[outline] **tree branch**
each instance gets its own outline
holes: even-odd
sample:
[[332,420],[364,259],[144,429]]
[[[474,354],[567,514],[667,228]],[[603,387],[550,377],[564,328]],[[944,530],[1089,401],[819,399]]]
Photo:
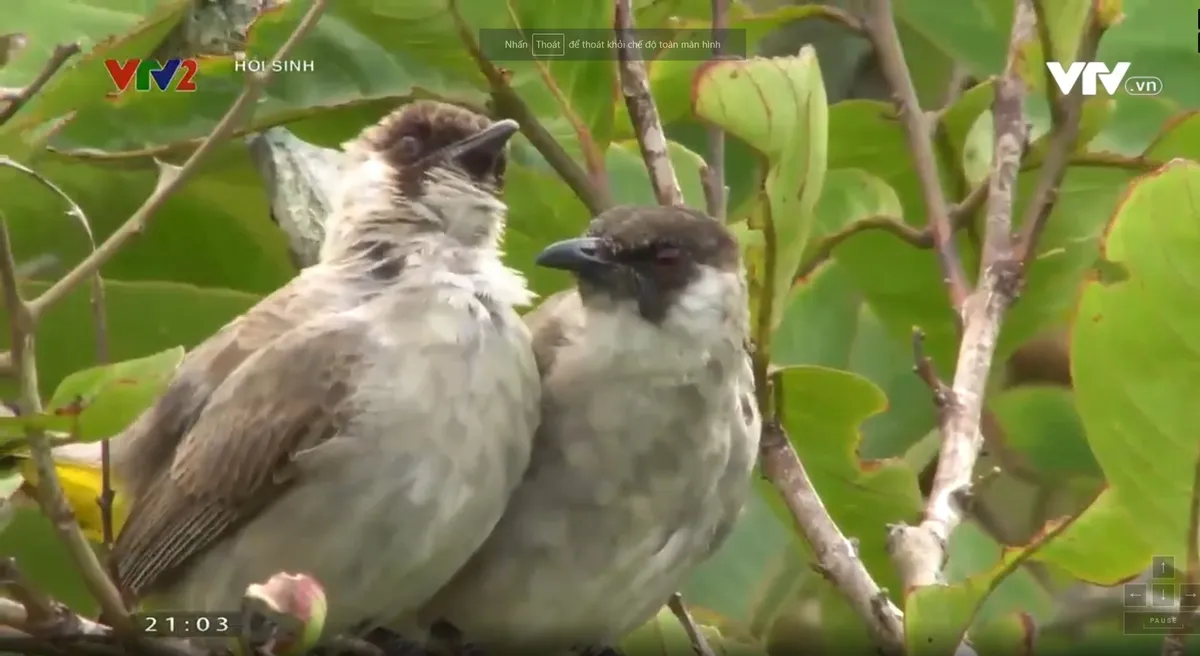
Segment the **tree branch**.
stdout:
[[1025,46],[1034,39],[1035,14],[1030,0],[1017,0],[1005,70],[997,82],[994,105],[995,147],[989,180],[986,225],[978,287],[963,303],[964,328],[955,374],[940,422],[943,438],[934,479],[919,526],[892,526],[887,544],[907,590],[940,582],[949,536],[961,521],[965,502],[970,493],[974,466],[982,443],[981,418],[983,399],[1002,321],[1018,290],[1021,270],[1014,253],[1011,230],[1016,179],[1028,133],[1022,105],[1026,91],[1019,71]]
[[890,0],[871,0],[871,8],[864,22],[867,35],[872,42],[883,74],[893,91],[897,105],[898,117],[902,124],[918,177],[928,217],[928,225],[932,232],[944,281],[952,305],[962,322],[970,286],[958,255],[952,228],[948,205],[943,190],[933,149],[930,121],[921,109],[894,23],[893,9]]
[[[1047,149],[1031,200],[1022,217],[1015,250],[1023,269],[1027,269],[1035,255],[1035,245],[1054,205],[1061,184],[1065,176],[1069,160],[1077,145],[1080,131],[1083,96],[1080,88],[1067,95],[1061,95],[1047,68],[1046,79],[1047,98],[1051,112],[1051,132]],[[1074,61],[1090,61],[1094,59],[1105,27],[1098,17],[1095,4],[1089,3],[1083,32]],[[1037,17],[1038,34],[1043,51],[1049,59],[1054,50],[1043,0],[1034,0],[1033,4]]]
[[5,98],[7,104],[0,108],[0,125],[4,124],[10,119],[34,96],[40,91],[65,64],[69,59],[81,51],[78,42],[56,46],[50,57],[38,75],[26,86],[18,91],[10,97]]
[[764,421],[760,457],[760,465],[765,475],[780,492],[802,535],[813,550],[820,573],[835,586],[865,623],[874,643],[882,649],[884,656],[897,656],[904,653],[904,635],[903,616],[871,576],[860,559],[853,543],[847,539],[829,515],[780,423],[776,421]]
[[[38,501],[79,569],[89,590],[110,622],[120,631],[133,628],[120,595],[82,533],[67,502],[58,480],[47,434],[39,428],[28,426],[25,432],[37,473]],[[34,343],[35,316],[19,292],[7,223],[0,221],[0,283],[3,287],[4,304],[9,316],[10,344],[19,385],[19,404],[22,415],[35,415],[42,412]]]
[[[701,180],[705,194],[706,212],[711,216],[721,222],[726,222],[727,206],[727,194],[725,169],[726,151],[724,130],[715,124],[706,127],[708,143],[708,151],[706,165],[701,172]],[[712,59],[721,60],[726,58],[722,42],[728,29],[729,0],[711,0],[713,53]]]
[[540,122],[532,110],[510,87],[503,73],[494,66],[482,53],[469,26],[462,21],[458,13],[456,0],[451,0],[451,11],[460,33],[460,39],[488,82],[491,89],[494,112],[500,117],[517,121],[524,135],[547,162],[572,190],[593,216],[600,213],[614,204],[606,184],[598,184],[575,161]]
[[[916,248],[925,249],[933,247],[935,243],[932,231],[928,225],[924,228],[918,229],[905,223],[899,218],[887,216],[872,216],[855,221],[839,230],[824,236],[817,241],[810,257],[799,266],[794,280],[798,283],[810,275],[822,264],[831,257],[838,246],[858,233],[873,230],[884,230]],[[974,189],[959,203],[951,209],[952,228],[955,232],[967,225],[986,200],[989,185],[985,182]]]
[[[650,91],[648,78],[640,47],[622,47],[617,49],[620,84],[626,107],[633,125],[654,193],[659,204],[666,206],[685,206],[685,201],[669,155],[667,141],[656,106]],[[616,0],[614,28],[617,39],[626,44],[636,44],[638,40],[634,34],[631,0]],[[718,162],[708,162],[709,167],[716,166]],[[709,194],[716,194],[716,187]]]

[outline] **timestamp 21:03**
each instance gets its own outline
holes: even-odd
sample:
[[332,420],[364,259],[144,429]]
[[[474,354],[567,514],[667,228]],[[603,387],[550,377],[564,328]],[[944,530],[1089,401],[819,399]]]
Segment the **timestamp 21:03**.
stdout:
[[241,635],[241,614],[232,612],[193,612],[165,611],[159,612],[138,613],[134,615],[135,625],[142,635],[168,637],[235,637]]

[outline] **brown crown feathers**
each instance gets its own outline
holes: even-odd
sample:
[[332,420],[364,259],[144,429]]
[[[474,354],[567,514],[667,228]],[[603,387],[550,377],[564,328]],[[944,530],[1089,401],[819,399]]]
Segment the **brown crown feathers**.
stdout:
[[[403,176],[402,182],[414,181],[413,173],[422,173],[432,165],[445,162],[436,157],[438,152],[483,130],[493,123],[488,118],[471,110],[443,102],[420,100],[408,104],[393,112],[378,123],[365,129],[357,141],[361,148],[381,153],[385,160]],[[501,189],[507,164],[506,148],[492,149],[473,149],[455,158],[458,166],[475,181],[497,192]]]

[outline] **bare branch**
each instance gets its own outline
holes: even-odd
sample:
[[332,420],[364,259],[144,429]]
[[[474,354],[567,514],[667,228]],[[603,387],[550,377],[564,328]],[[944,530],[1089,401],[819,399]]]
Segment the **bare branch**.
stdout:
[[846,538],[829,515],[781,425],[776,421],[764,422],[760,461],[764,473],[780,492],[785,503],[795,518],[801,533],[814,552],[818,569],[841,593],[855,611],[865,622],[874,642],[888,656],[897,656],[904,653],[903,615],[887,597],[887,592],[878,586],[862,563],[852,542]]
[[[89,590],[110,622],[118,629],[130,629],[131,625],[120,595],[82,533],[60,486],[51,453],[51,446],[45,432],[30,426],[25,432],[37,473],[38,501],[77,565]],[[10,344],[20,389],[20,406],[23,414],[36,414],[42,411],[39,393],[34,341],[35,317],[19,293],[7,224],[0,220],[0,281],[10,325]]]
[[[150,219],[174,192],[195,173],[206,156],[234,132],[242,118],[253,105],[271,78],[273,67],[267,66],[261,71],[246,74],[243,90],[209,135],[178,170],[177,174],[160,183],[139,209],[97,249],[40,296],[29,303],[30,314],[35,321],[50,307],[62,299],[109,260],[131,239],[142,231]],[[312,5],[295,30],[272,57],[272,62],[285,58],[295,45],[316,23],[326,6],[326,0],[314,0]]]
[[[1027,269],[1035,255],[1036,243],[1054,205],[1058,190],[1065,176],[1070,157],[1076,148],[1080,131],[1083,97],[1080,88],[1065,96],[1059,92],[1047,69],[1046,81],[1047,97],[1051,110],[1051,130],[1047,151],[1030,201],[1024,212],[1016,245],[1016,256],[1023,269]],[[1090,61],[1094,59],[1105,27],[1098,17],[1095,3],[1089,3],[1083,32],[1074,61]],[[1044,0],[1034,0],[1034,9],[1037,14],[1038,33],[1043,52],[1048,54],[1053,52],[1050,31],[1045,15]]]
[[500,117],[515,120],[520,126],[522,133],[583,203],[593,216],[614,205],[606,179],[594,179],[582,168],[575,161],[541,123],[522,98],[512,90],[503,72],[484,56],[475,40],[471,27],[460,19],[456,0],[450,0],[451,11],[460,33],[460,39],[490,85],[494,112]]
[[[666,206],[684,206],[685,202],[677,177],[670,159],[666,137],[649,86],[648,78],[640,47],[618,47],[619,76],[621,89],[658,204]],[[634,34],[631,0],[616,0],[614,28],[617,39],[627,45],[632,45],[638,42]],[[711,161],[707,164],[711,167],[719,163]]]
[[[701,180],[705,195],[706,210],[709,215],[721,222],[725,222],[727,210],[727,194],[725,168],[726,151],[725,146],[725,132],[718,126],[710,124],[707,128],[708,147],[707,164],[701,172]],[[711,4],[712,22],[713,60],[721,60],[726,58],[722,42],[728,29],[728,18],[729,4],[728,0],[712,0]]]
[[890,0],[871,0],[871,9],[865,22],[868,36],[873,43],[881,69],[896,97],[898,117],[902,124],[918,177],[928,217],[928,224],[933,234],[941,270],[951,303],[961,321],[970,286],[955,246],[949,208],[943,190],[933,149],[930,122],[921,109],[894,23],[893,9]]
[[925,333],[917,327],[912,330],[912,345],[914,361],[914,371],[929,388],[933,396],[935,406],[941,415],[953,402],[953,392],[939,377],[931,359],[926,354],[924,350]]
[[5,99],[8,103],[0,109],[0,125],[4,124],[10,119],[35,95],[39,92],[70,58],[79,53],[81,49],[77,42],[63,45],[56,46],[49,59],[42,69],[30,84]]
[[[851,237],[861,232],[872,230],[881,230],[889,233],[916,248],[927,249],[935,245],[932,231],[928,225],[920,230],[905,223],[899,218],[887,216],[873,216],[855,221],[839,230],[823,237],[817,241],[809,258],[799,266],[795,279],[798,284],[830,258],[836,248]],[[955,205],[951,210],[952,228],[956,232],[966,225],[986,200],[988,189],[986,182],[973,189],[961,203]]]
[[[108,337],[106,307],[104,293],[104,283],[97,269],[91,277],[91,290],[90,303],[94,326],[96,342],[97,364],[105,364],[108,360]],[[94,234],[89,220],[81,207],[62,189],[43,175],[6,157],[0,156],[0,165],[15,169],[33,178],[64,200],[68,206],[68,214],[77,220],[84,230],[91,252],[95,253],[96,245]],[[112,503],[111,471],[109,441],[106,437],[101,443],[101,456],[102,490],[97,502],[101,512],[103,540],[105,549],[110,548],[112,543],[111,513]],[[14,268],[14,278],[19,275]]]
[[1030,0],[1017,0],[1005,69],[997,84],[994,106],[995,144],[987,200],[987,217],[978,287],[963,304],[963,335],[949,401],[942,414],[941,429],[943,437],[936,473],[919,526],[894,526],[889,535],[889,549],[907,589],[940,583],[949,536],[962,520],[964,502],[970,495],[974,465],[983,442],[981,424],[983,400],[1003,316],[1013,302],[1019,286],[1020,266],[1013,252],[1011,231],[1016,178],[1028,132],[1022,107],[1026,90],[1019,70],[1025,46],[1033,40],[1035,16]]
[[686,607],[681,594],[676,592],[669,598],[667,605],[682,626],[692,645],[693,650],[697,656],[717,656],[704,637],[695,621]]

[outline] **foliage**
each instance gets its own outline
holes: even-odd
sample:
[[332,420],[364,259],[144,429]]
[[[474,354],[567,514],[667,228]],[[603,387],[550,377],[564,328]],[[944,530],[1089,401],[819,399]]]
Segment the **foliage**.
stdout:
[[[914,373],[910,331],[920,326],[937,374],[951,378],[960,340],[935,251],[911,236],[927,227],[928,208],[895,107],[874,97],[844,97],[855,71],[827,63],[826,53],[789,42],[789,57],[710,63],[654,58],[648,72],[685,200],[702,208],[706,124],[728,131],[729,222],[741,237],[756,300],[757,343],[781,373],[783,423],[830,515],[857,544],[867,570],[905,612],[911,653],[950,654],[967,630],[981,653],[1024,653],[1061,646],[1053,630],[1034,641],[1034,626],[1058,626],[1070,591],[1082,583],[1117,586],[1165,555],[1187,576],[1200,480],[1200,443],[1191,406],[1200,391],[1200,163],[1200,115],[1183,111],[1200,105],[1190,33],[1174,36],[1195,12],[1181,0],[1105,0],[1098,10],[1125,18],[1105,33],[1095,60],[1132,62],[1129,74],[1161,78],[1162,95],[1091,98],[1082,109],[1081,132],[1016,304],[1002,326],[995,369],[984,411],[985,463],[1001,470],[976,492],[974,511],[949,543],[948,585],[905,591],[886,551],[887,525],[920,517],[919,473],[938,448],[937,416],[926,385]],[[435,97],[484,108],[496,90],[481,70],[497,66],[508,86],[591,179],[605,178],[617,203],[655,202],[611,60],[477,61],[481,28],[612,29],[611,0],[337,0],[289,58],[313,62],[313,71],[278,73],[239,136],[280,124],[312,143],[332,147],[407,99]],[[270,219],[268,196],[241,139],[222,144],[142,234],[104,267],[110,365],[96,368],[95,328],[84,288],[47,312],[38,329],[39,385],[49,409],[34,416],[0,417],[0,463],[21,456],[29,426],[87,441],[112,436],[149,403],[188,349],[296,273],[284,237]],[[155,159],[178,161],[208,135],[243,87],[232,57],[204,57],[193,93],[126,93],[113,98],[103,59],[146,56],[183,18],[190,5],[182,0],[7,0],[3,31],[24,33],[29,45],[0,68],[0,89],[31,83],[57,43],[79,38],[84,50],[0,130],[0,153],[31,166],[63,188],[86,212],[98,241],[112,235],[160,181]],[[862,639],[862,623],[807,560],[813,555],[773,486],[762,483],[726,547],[696,571],[682,594],[720,654],[782,654],[793,644],[843,646]],[[963,202],[986,179],[992,156],[992,105],[1007,46],[1015,0],[895,0],[899,34],[924,108],[937,109],[955,63],[975,81],[934,117],[936,166],[949,202]],[[507,258],[544,295],[564,287],[566,278],[531,266],[538,248],[582,230],[590,210],[536,147],[520,137],[507,178]],[[92,247],[62,209],[62,198],[0,167],[0,205],[20,267],[32,267],[21,289],[37,293],[87,255]],[[43,516],[20,500],[18,476],[0,473],[0,553],[15,556],[30,580],[83,613],[95,609]],[[1033,197],[1053,136],[1043,61],[1071,59],[1085,30],[1088,0],[1061,0],[1047,17],[1053,56],[1031,47],[1023,63],[1033,135],[1016,183],[1016,217]],[[798,21],[826,26],[838,48],[861,47],[862,37],[810,19],[829,15],[810,5],[733,2],[729,19],[755,53]],[[709,2],[635,2],[635,25],[695,35],[709,25]],[[295,0],[260,17],[247,38],[248,59],[267,59],[294,28],[309,3]],[[628,639],[646,653],[689,654],[688,640],[666,610]],[[1157,650],[1160,636],[1125,635],[1112,620],[1091,622],[1080,635],[1087,644]],[[978,269],[985,211],[970,206],[955,239],[966,271]],[[62,465],[63,484],[98,485],[93,474]],[[1050,343],[1070,371],[1045,374],[1058,360],[1032,348]]]

